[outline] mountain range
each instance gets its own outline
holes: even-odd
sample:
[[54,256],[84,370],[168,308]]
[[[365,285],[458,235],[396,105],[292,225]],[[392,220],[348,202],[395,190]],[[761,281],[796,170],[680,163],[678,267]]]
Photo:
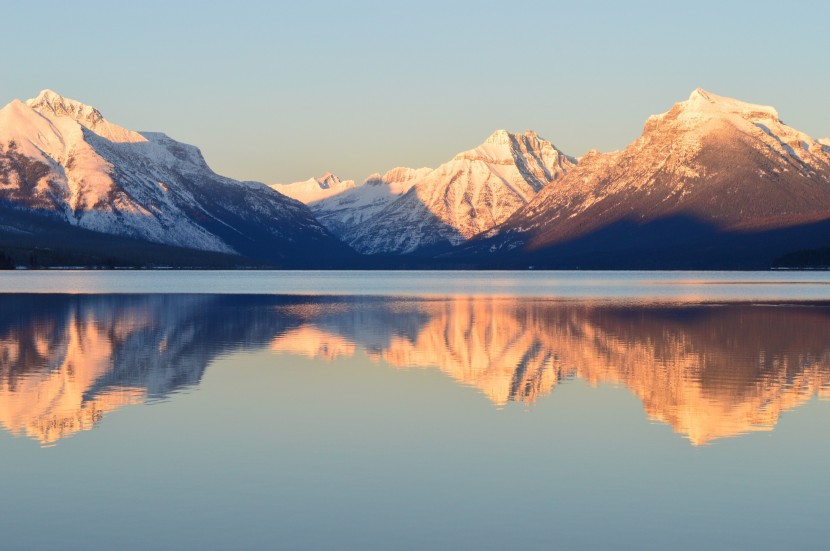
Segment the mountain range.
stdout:
[[177,142],[164,134],[132,131],[109,122],[97,109],[48,90],[25,102],[14,100],[0,111],[0,264],[43,265],[259,267],[335,267],[674,268],[768,268],[783,258],[830,258],[830,140],[817,140],[784,124],[774,108],[733,100],[697,88],[688,99],[647,120],[641,136],[623,150],[609,153],[592,151],[577,160],[530,131],[520,134],[498,130],[477,147],[458,154],[437,168],[397,168],[370,176],[360,185],[332,174],[286,185],[236,181],[213,173],[197,148]]

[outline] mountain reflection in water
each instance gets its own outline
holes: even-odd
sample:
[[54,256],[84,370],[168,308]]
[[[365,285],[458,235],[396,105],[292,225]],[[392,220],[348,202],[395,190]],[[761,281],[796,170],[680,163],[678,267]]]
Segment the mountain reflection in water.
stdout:
[[208,364],[219,355],[243,349],[265,349],[329,361],[361,355],[396,368],[437,368],[465,386],[477,388],[498,407],[511,402],[531,403],[551,393],[561,381],[572,378],[624,386],[638,396],[650,418],[667,423],[696,446],[757,430],[771,430],[782,413],[816,396],[830,397],[830,304],[757,305],[734,303],[715,305],[678,304],[642,305],[497,298],[395,299],[384,298],[211,295],[0,295],[0,422],[13,435],[28,435],[46,445],[77,432],[93,428],[106,413],[124,405],[160,399],[198,385]]

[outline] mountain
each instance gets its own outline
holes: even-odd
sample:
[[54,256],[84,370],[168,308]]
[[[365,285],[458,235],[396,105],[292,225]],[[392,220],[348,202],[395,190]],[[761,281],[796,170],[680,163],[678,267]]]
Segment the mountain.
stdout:
[[556,185],[547,187],[503,224],[455,252],[456,258],[489,258],[492,265],[573,268],[768,268],[777,257],[792,251],[829,245],[830,237],[830,146],[784,124],[774,108],[733,100],[697,88],[688,99],[673,106],[668,112],[648,118],[641,136],[620,153],[589,153]]
[[364,185],[310,204],[312,210],[321,222],[352,247],[364,254],[395,254],[422,253],[426,250],[460,244],[482,231],[490,229],[504,221],[551,182],[562,177],[575,165],[575,161],[532,132],[516,135],[500,129],[490,136],[482,145],[459,154],[435,170],[398,168],[381,177],[373,174]]
[[376,173],[368,177],[361,186],[351,187],[321,200],[306,202],[319,221],[336,235],[348,243],[351,239],[351,235],[366,227],[370,220],[387,206],[409,190],[420,179],[432,170],[428,168],[415,169],[403,167],[399,167],[389,171],[383,175]]
[[[180,143],[163,134],[131,131],[109,122],[94,108],[45,89],[35,98],[24,103],[16,99],[0,110],[0,211],[6,213],[0,226],[0,244],[14,256],[14,243],[24,235],[31,250],[45,257],[58,250],[72,262],[74,256],[83,264],[90,258],[108,259],[116,263],[134,264],[156,258],[169,265],[188,263],[214,265],[217,259],[238,264],[265,264],[292,265],[307,262],[307,250],[316,250],[331,258],[350,258],[353,253],[320,225],[305,206],[256,182],[240,182],[214,174],[196,147]],[[87,248],[75,249],[75,236],[87,243]],[[123,242],[132,251],[127,257],[119,251]],[[44,225],[56,231],[43,233]],[[57,237],[63,229],[66,233],[63,239]]]
[[327,171],[321,178],[312,178],[305,181],[288,184],[273,184],[268,186],[280,193],[308,205],[334,195],[340,194],[347,190],[355,187],[355,182],[351,180],[342,181],[339,177]]

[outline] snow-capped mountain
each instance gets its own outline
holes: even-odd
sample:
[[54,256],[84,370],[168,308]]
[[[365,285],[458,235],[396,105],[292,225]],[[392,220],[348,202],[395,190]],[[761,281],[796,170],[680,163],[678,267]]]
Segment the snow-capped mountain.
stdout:
[[463,247],[458,254],[470,258],[488,254],[494,259],[561,267],[768,267],[774,258],[789,251],[827,245],[830,226],[830,147],[782,123],[774,108],[733,100],[697,88],[688,99],[673,106],[668,112],[648,118],[642,135],[623,151],[606,154],[590,153],[556,185],[545,188],[529,204],[515,213],[506,223]]
[[310,247],[342,256],[351,252],[320,225],[304,205],[275,193],[262,183],[237,181],[217,175],[208,167],[198,148],[177,142],[164,134],[132,131],[108,122],[97,109],[45,89],[36,98],[23,102],[16,99],[0,110],[0,204],[22,211],[46,216],[74,227],[132,239],[131,243],[143,242],[236,255],[267,262],[288,262],[299,259]]
[[349,188],[318,201],[306,202],[319,221],[336,235],[348,242],[350,235],[366,225],[375,215],[406,192],[421,178],[430,172],[430,168],[413,169],[399,166],[383,175],[376,173],[368,177],[361,186]]
[[321,178],[312,178],[308,180],[289,184],[271,184],[270,187],[276,191],[301,202],[307,205],[317,202],[328,197],[342,193],[347,190],[355,187],[355,182],[351,180],[342,181],[339,177],[327,171]]
[[397,168],[382,177],[373,174],[364,185],[314,203],[310,206],[320,221],[352,247],[365,254],[405,254],[439,246],[456,245],[499,224],[534,197],[543,187],[565,175],[576,162],[531,131],[516,135],[500,129],[490,136],[482,145],[459,154],[435,170]]

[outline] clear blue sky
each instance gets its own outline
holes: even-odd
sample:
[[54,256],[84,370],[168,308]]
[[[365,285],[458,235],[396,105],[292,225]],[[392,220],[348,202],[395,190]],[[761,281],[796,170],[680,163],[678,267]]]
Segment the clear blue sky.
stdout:
[[662,112],[700,86],[718,94],[775,106],[785,122],[816,137],[830,136],[830,59],[828,47],[829,2],[624,2],[600,1],[546,2],[464,1],[237,2],[53,2],[41,0],[3,5],[1,103],[33,96],[44,87],[98,107],[109,120],[133,129],[163,131],[176,139],[199,146],[215,171],[236,178],[286,183],[330,171],[355,180],[397,166],[437,166],[459,151],[476,146],[498,127],[520,132],[532,128],[568,153],[578,156],[593,148],[605,151],[621,148],[639,135],[647,115]]

